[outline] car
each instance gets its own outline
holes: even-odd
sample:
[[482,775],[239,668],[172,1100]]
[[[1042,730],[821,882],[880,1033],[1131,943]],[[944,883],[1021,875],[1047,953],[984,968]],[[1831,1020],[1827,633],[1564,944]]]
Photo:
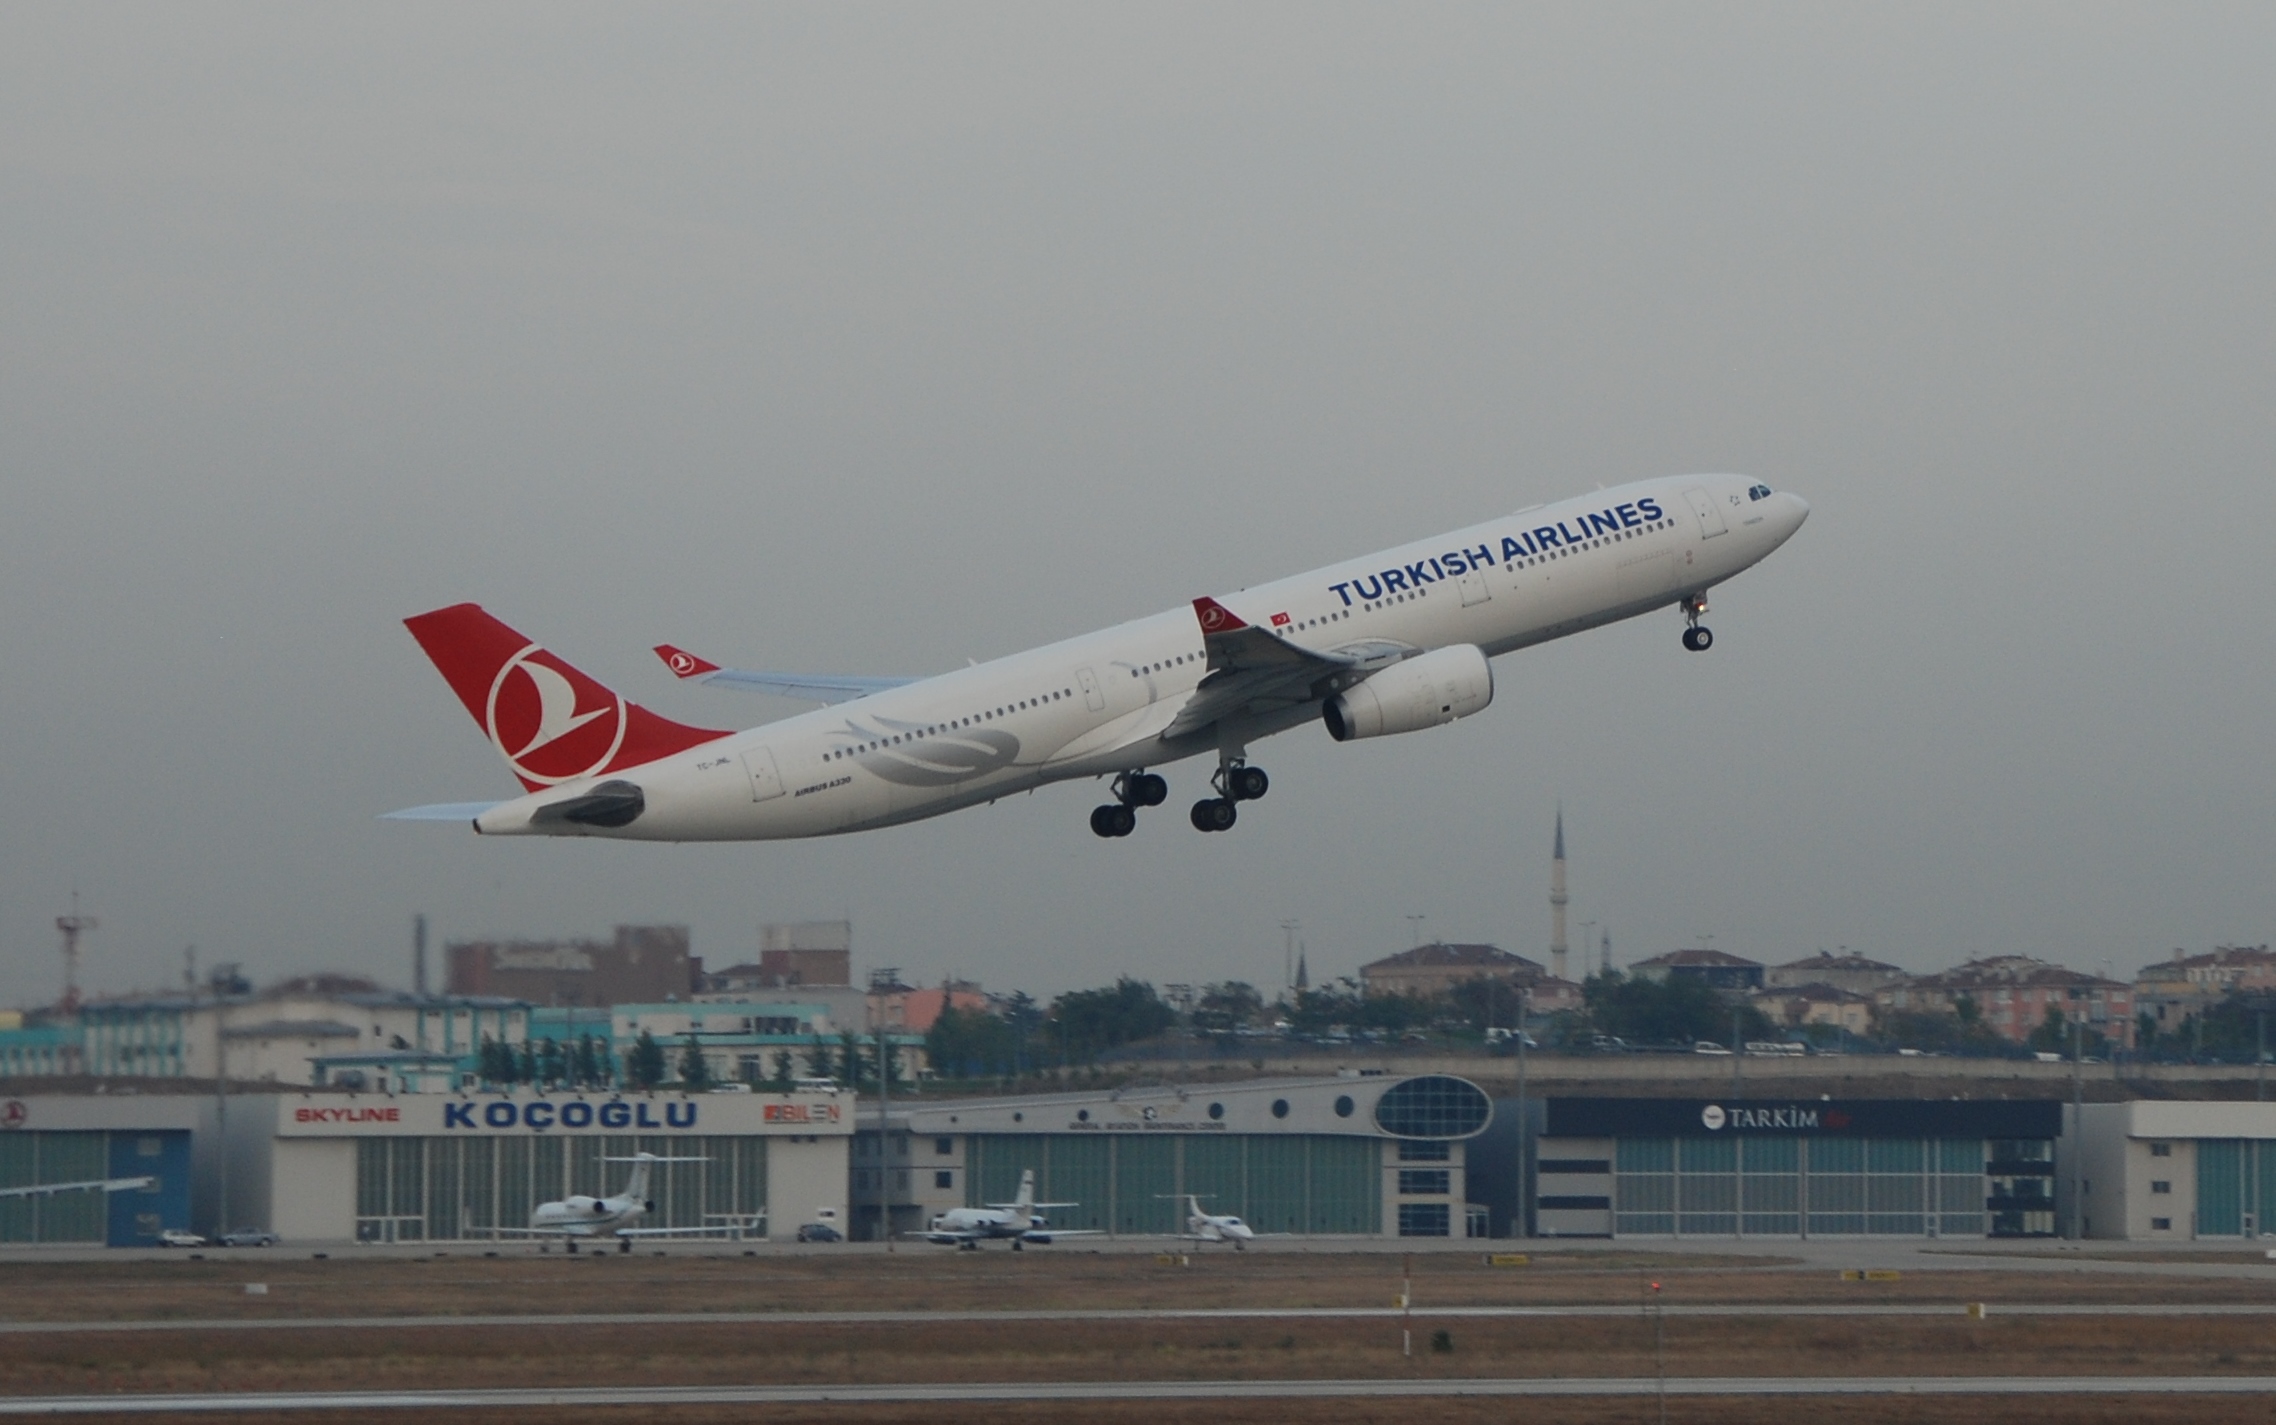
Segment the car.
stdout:
[[163,1248],[180,1248],[201,1247],[209,1245],[208,1239],[201,1234],[181,1229],[164,1229],[158,1234],[157,1245]]
[[1589,1049],[1595,1052],[1618,1053],[1627,1051],[1629,1047],[1623,1038],[1616,1036],[1601,1034],[1594,1034],[1588,1042]]
[[796,1235],[796,1240],[801,1243],[836,1243],[845,1240],[837,1228],[827,1223],[811,1222],[799,1226]]
[[1695,1054],[1727,1057],[1731,1056],[1731,1050],[1716,1042],[1701,1040],[1694,1043],[1693,1050]]
[[215,1239],[215,1245],[230,1247],[270,1247],[276,1245],[280,1239],[271,1231],[250,1227],[241,1227],[222,1234]]

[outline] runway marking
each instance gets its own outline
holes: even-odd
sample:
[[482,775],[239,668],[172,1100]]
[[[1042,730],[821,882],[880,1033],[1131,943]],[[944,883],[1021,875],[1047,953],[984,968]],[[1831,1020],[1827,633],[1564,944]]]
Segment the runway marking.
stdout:
[[[567,1408],[571,1407],[845,1403],[1447,1397],[1632,1397],[1658,1394],[1664,1386],[1654,1377],[1518,1379],[1019,1382],[812,1386],[633,1387],[348,1392],[219,1392],[207,1394],[96,1395],[0,1398],[0,1415],[63,1415],[417,1409]],[[2267,1394],[2276,1391],[2276,1376],[2152,1377],[1842,1377],[1670,1377],[1663,1389],[1670,1396],[2075,1395]]]
[[[0,1322],[0,1335],[68,1334],[97,1332],[516,1328],[538,1326],[825,1325],[984,1324],[988,1323],[1392,1319],[1404,1314],[1397,1307],[1124,1309],[1120,1308],[1050,1310],[701,1312],[171,1319]],[[1668,1317],[1719,1318],[1843,1317],[1924,1318],[1968,1315],[1966,1303],[1800,1303],[1666,1304]],[[2276,1303],[1998,1303],[1985,1303],[1986,1316],[2127,1317],[2248,1317],[2276,1315]],[[1630,1318],[1643,1314],[1636,1304],[1590,1304],[1525,1306],[1417,1305],[1407,1315],[1437,1319]]]

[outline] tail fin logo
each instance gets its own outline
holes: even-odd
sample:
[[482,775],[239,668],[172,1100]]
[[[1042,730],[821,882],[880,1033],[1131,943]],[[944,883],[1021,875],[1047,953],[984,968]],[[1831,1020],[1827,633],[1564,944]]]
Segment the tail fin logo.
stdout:
[[526,784],[553,785],[600,773],[609,766],[624,742],[628,725],[624,699],[535,644],[529,644],[505,663],[491,682],[484,723],[492,742]]

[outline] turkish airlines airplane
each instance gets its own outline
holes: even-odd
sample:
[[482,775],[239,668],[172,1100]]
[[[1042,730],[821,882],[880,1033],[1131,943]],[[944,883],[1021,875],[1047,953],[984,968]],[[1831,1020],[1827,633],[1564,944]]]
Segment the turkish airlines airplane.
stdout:
[[626,700],[470,603],[407,619],[414,636],[523,784],[527,795],[500,803],[450,803],[389,814],[399,820],[471,820],[478,833],[685,841],[783,839],[845,833],[915,821],[1063,780],[1109,778],[1113,800],[1093,810],[1090,827],[1103,838],[1130,835],[1139,809],[1163,804],[1169,785],[1154,768],[1213,753],[1212,793],[1190,811],[1196,829],[1223,832],[1271,783],[1248,749],[1266,737],[1318,720],[1338,742],[1417,731],[1481,712],[1494,697],[1491,657],[1667,607],[1682,613],[1686,649],[1709,649],[1706,591],[1766,558],[1803,524],[1808,504],[1744,476],[1691,476],[1644,481],[1556,503],[975,666],[921,679],[739,672],[665,644],[656,652],[682,680],[820,702],[826,707],[738,733],[680,725]]

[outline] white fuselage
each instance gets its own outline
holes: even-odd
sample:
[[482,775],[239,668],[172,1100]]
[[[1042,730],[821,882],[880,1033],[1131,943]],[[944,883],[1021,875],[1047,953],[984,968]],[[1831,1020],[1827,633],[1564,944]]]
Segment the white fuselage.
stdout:
[[1045,1225],[1042,1220],[1025,1210],[997,1208],[958,1208],[937,1215],[930,1224],[933,1232],[991,1240],[1014,1239]]
[[[623,828],[532,822],[538,807],[584,793],[604,777],[552,787],[486,811],[475,823],[484,834],[562,834],[677,841],[798,838],[843,833],[921,819],[1064,780],[1111,775],[1237,747],[1319,717],[1319,702],[1170,737],[1164,735],[1209,668],[1193,610],[1185,607],[760,726],[612,776],[638,783],[645,810]],[[1770,554],[1802,524],[1808,505],[1744,476],[1704,476],[1648,480],[1533,509],[1219,598],[1241,620],[1316,651],[1381,656],[1386,648],[1412,653],[1468,643],[1494,656],[1675,604],[1737,574]]]
[[646,1212],[646,1199],[627,1195],[606,1198],[578,1197],[543,1203],[533,1210],[529,1224],[531,1229],[550,1229],[573,1235],[605,1235],[635,1224]]

